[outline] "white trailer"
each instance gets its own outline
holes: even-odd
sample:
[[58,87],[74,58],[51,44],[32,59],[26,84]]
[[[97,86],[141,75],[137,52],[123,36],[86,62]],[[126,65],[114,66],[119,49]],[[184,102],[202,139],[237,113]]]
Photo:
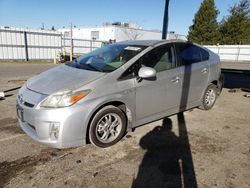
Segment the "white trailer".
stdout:
[[[89,27],[73,28],[72,31],[72,37],[75,38],[93,40],[107,41],[111,40],[116,42],[130,40],[160,40],[162,36],[162,32],[161,31],[153,30],[146,30],[139,27],[129,27],[129,24],[126,24],[126,26],[122,25],[108,25]],[[171,32],[169,33],[168,34],[168,39],[180,39],[187,40],[186,36],[177,34]],[[71,30],[69,29],[60,29],[58,30],[62,33],[64,37],[70,37],[71,35]]]

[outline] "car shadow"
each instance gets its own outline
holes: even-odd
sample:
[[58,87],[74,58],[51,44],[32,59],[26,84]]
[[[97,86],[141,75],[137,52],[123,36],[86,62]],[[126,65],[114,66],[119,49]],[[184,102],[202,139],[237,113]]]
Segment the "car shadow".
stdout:
[[197,187],[197,183],[193,161],[189,141],[185,118],[183,113],[187,108],[190,86],[192,70],[192,63],[184,66],[182,81],[181,95],[179,107],[180,112],[177,116],[178,120],[178,137],[172,130],[172,121],[168,118],[164,118],[162,126],[157,127],[143,137],[140,142],[140,146],[147,151],[140,165],[139,170],[137,177],[133,182],[132,186],[133,188],[142,187],[190,187],[195,188]]
[[196,179],[195,175],[193,162],[190,148],[186,126],[185,119],[183,113],[178,114],[179,137],[172,130],[172,120],[166,117],[163,121],[162,126],[157,126],[140,140],[140,145],[146,152],[142,161],[140,165],[137,177],[133,182],[132,188],[151,187],[193,187],[193,188],[197,187]]

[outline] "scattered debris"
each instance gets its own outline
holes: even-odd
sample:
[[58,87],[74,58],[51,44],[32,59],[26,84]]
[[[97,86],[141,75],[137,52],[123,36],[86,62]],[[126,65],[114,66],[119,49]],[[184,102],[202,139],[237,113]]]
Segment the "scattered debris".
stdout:
[[235,89],[229,89],[228,92],[231,93],[235,93],[239,90]]
[[5,184],[11,180],[9,179],[11,179],[18,175],[19,172],[23,172],[24,173],[33,171],[34,167],[35,166],[39,164],[43,164],[46,162],[50,161],[53,157],[53,156],[61,154],[65,152],[65,150],[52,149],[48,148],[50,149],[45,149],[40,152],[39,154],[32,156],[28,156],[18,159],[15,161],[10,161],[12,162],[7,161],[1,162],[0,165],[0,187],[4,187]]
[[93,175],[93,177],[96,177],[98,174],[98,172],[95,172]]
[[9,80],[8,83],[22,84],[23,84],[28,80]]
[[230,129],[230,126],[227,125],[222,128],[224,129]]
[[16,90],[20,89],[22,87],[17,87],[3,91],[5,93]]
[[129,135],[126,135],[126,138],[131,138],[133,136]]
[[250,98],[250,93],[246,94],[245,93],[244,97],[249,98]]
[[[246,88],[232,88],[234,89],[229,89],[228,92],[231,93],[242,92],[240,91],[246,92],[250,92],[250,89]],[[250,93],[247,94],[243,96],[248,97],[249,97]]]
[[81,163],[81,160],[77,160],[76,162],[77,164]]
[[250,88],[242,88],[242,91],[246,92],[250,92]]
[[0,99],[4,99],[5,97],[5,93],[4,92],[0,92]]
[[10,89],[0,92],[0,99],[5,99],[3,98],[11,96],[14,94],[6,94],[6,93],[20,89],[22,87],[17,87]]
[[63,158],[67,156],[72,154],[72,152],[70,152],[65,154],[64,154],[54,158],[54,160],[62,159]]

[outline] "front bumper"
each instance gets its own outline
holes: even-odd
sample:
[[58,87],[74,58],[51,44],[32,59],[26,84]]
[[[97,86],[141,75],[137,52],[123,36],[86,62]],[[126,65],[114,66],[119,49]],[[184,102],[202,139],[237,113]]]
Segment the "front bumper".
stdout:
[[[76,104],[70,107],[50,109],[46,108],[31,108],[26,106],[22,104],[17,100],[17,104],[18,118],[19,123],[23,131],[29,136],[36,141],[54,148],[63,148],[74,147],[86,144],[86,134],[88,118],[90,106],[86,105],[84,106]],[[51,123],[55,123],[60,124],[59,133],[57,138],[51,136]]]

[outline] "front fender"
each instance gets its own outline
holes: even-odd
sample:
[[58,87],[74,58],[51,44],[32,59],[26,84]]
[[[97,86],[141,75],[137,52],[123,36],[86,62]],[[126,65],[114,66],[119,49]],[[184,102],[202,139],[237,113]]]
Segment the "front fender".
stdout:
[[105,106],[117,102],[123,103],[126,107],[126,116],[128,121],[127,122],[127,130],[131,130],[135,120],[135,96],[134,98],[135,93],[133,92],[127,93],[126,91],[126,94],[122,93],[111,95],[104,97],[97,98],[86,101],[85,105],[91,108],[90,109],[88,112],[86,120],[83,127],[83,133],[86,133],[85,138],[87,138],[88,130],[90,123],[90,122],[97,111],[98,111]]

